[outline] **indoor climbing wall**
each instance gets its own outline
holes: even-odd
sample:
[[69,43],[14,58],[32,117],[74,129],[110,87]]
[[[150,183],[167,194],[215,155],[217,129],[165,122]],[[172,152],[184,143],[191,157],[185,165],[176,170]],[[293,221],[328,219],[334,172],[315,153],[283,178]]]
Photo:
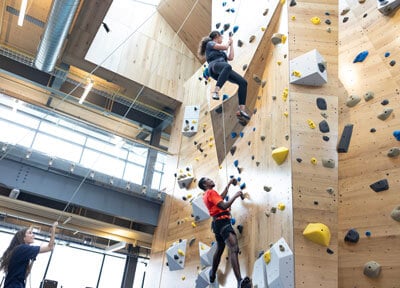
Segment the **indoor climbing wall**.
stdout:
[[289,48],[290,62],[289,75],[291,84],[288,88],[288,95],[284,95],[289,103],[289,111],[291,134],[291,155],[293,195],[293,208],[295,271],[296,287],[338,287],[338,249],[337,236],[338,158],[336,150],[338,134],[338,96],[342,89],[338,77],[338,26],[337,19],[338,7],[337,2],[332,0],[320,1],[298,1],[292,0],[289,4]]
[[[377,1],[340,1],[339,18],[339,53],[340,79],[347,91],[339,97],[339,133],[341,137],[347,137],[347,149],[343,149],[339,156],[339,234],[339,287],[400,287],[400,264],[398,260],[400,243],[398,208],[400,204],[398,194],[399,188],[399,141],[392,134],[400,129],[399,111],[400,93],[399,63],[400,55],[398,27],[400,23],[400,11],[395,11],[386,16],[378,10]],[[351,131],[352,124],[352,133],[346,135],[345,130]]]
[[[260,71],[257,77],[266,81],[263,85],[251,76],[248,80],[249,89],[257,94],[251,96],[253,100],[252,118],[246,126],[228,131],[233,144],[226,152],[226,156],[219,165],[216,144],[223,145],[224,139],[216,135],[222,129],[223,121],[217,127],[211,120],[210,110],[214,105],[208,101],[212,82],[205,81],[202,66],[184,85],[184,97],[181,111],[177,117],[172,131],[170,152],[175,156],[170,159],[170,179],[166,185],[168,195],[161,213],[160,220],[153,243],[151,260],[146,280],[145,287],[207,287],[207,258],[215,237],[210,228],[211,220],[205,217],[198,197],[202,197],[202,192],[197,186],[199,179],[204,176],[214,179],[216,183],[216,189],[221,192],[232,176],[238,179],[238,184],[230,188],[230,196],[241,188],[246,196],[243,200],[237,199],[232,207],[233,225],[239,240],[240,253],[239,257],[242,274],[252,276],[256,261],[261,257],[261,262],[274,272],[270,280],[273,285],[282,285],[281,277],[293,284],[294,270],[291,252],[293,245],[293,235],[291,187],[291,165],[288,154],[289,142],[289,102],[282,100],[281,95],[288,86],[289,62],[287,42],[272,42],[270,36],[265,44],[263,56],[254,61],[249,57],[241,57],[242,51],[256,51],[264,32],[272,34],[279,31],[287,36],[287,9],[286,4],[279,11],[278,20],[268,28],[261,24],[249,23],[248,18],[257,13],[264,18],[268,13],[269,4],[261,4],[257,1],[246,1],[246,5],[237,1],[226,1],[225,7],[219,2],[224,12],[221,17],[221,27],[226,23],[223,18],[224,13],[231,16],[243,8],[248,14],[237,18],[235,23],[231,22],[231,29],[238,24],[240,31],[247,31],[240,35],[244,43],[243,47],[235,46],[236,61],[231,62],[242,74],[247,69]],[[236,281],[226,251],[222,258],[218,274],[219,287],[236,287]],[[292,260],[285,262],[288,267],[282,268],[286,274],[280,274],[279,267],[280,258]],[[225,92],[231,96],[236,94],[234,86],[227,85]],[[257,35],[253,43],[247,40],[253,35]],[[270,254],[272,258],[267,265],[266,255]],[[237,121],[234,116],[230,121]],[[248,65],[242,70],[244,64]]]

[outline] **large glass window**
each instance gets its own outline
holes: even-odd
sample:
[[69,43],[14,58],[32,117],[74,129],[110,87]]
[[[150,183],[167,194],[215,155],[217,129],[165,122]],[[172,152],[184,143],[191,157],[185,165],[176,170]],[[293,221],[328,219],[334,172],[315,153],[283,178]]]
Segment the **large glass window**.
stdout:
[[126,257],[122,258],[116,257],[112,257],[108,255],[106,255],[104,261],[101,277],[100,276],[99,288],[120,287],[122,282],[124,269],[126,260]]

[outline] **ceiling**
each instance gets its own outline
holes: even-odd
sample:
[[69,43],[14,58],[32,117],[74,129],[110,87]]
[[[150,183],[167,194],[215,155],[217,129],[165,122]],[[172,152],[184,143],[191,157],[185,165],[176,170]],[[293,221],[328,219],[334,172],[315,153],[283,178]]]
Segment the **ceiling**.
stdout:
[[[84,83],[88,74],[95,69],[96,65],[85,60],[85,56],[113,0],[84,0],[80,2],[67,37],[57,61],[56,72],[48,73],[37,70],[32,64],[41,41],[53,0],[29,0],[23,27],[17,26],[18,14],[22,0],[2,0],[0,6],[0,46],[2,53],[0,57],[0,91],[34,104],[51,107],[51,102],[54,97],[61,97],[67,93],[79,98],[84,89],[76,86]],[[139,107],[133,107],[133,111],[127,117],[134,133],[128,138],[149,143],[150,133],[143,138],[143,127],[155,128],[162,125],[163,135],[159,147],[167,149],[171,124],[176,110],[181,106],[180,102],[131,80],[100,67],[93,73],[96,85],[87,98],[91,105],[71,108],[64,106],[59,111],[84,120],[89,110],[94,111],[104,120],[94,123],[102,128],[102,122],[109,121],[109,112],[120,117],[120,121],[126,121],[122,116],[140,90],[144,87]],[[161,0],[157,10],[191,51],[196,55],[199,39],[208,34],[211,26],[211,0]],[[47,222],[57,216],[57,211],[38,205],[6,198],[0,206],[3,211],[33,219]],[[90,234],[104,236],[115,226],[74,214],[73,220],[70,224],[75,229],[85,231]],[[121,232],[114,232],[110,239],[141,238],[147,247],[151,243],[152,235],[122,228]],[[57,83],[54,73],[60,73],[66,80]],[[68,105],[77,105],[72,101]]]

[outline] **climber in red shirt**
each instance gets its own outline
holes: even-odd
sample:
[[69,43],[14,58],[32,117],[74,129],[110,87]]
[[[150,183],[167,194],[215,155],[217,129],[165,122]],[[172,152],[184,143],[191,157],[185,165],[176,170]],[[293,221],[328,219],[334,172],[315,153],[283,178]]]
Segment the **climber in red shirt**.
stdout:
[[198,184],[199,188],[205,191],[203,198],[205,204],[209,211],[210,216],[213,217],[212,228],[213,232],[214,232],[217,244],[217,250],[214,255],[212,267],[210,271],[210,282],[213,283],[216,277],[216,273],[226,244],[229,249],[229,257],[236,279],[237,279],[239,288],[246,287],[250,287],[251,281],[248,277],[242,278],[241,275],[238,257],[239,250],[237,236],[231,224],[230,208],[234,201],[239,197],[243,197],[242,191],[237,192],[227,201],[223,201],[227,195],[228,191],[230,185],[238,182],[233,177],[220,195],[215,189],[214,191],[215,183],[211,179],[204,177],[200,179]]

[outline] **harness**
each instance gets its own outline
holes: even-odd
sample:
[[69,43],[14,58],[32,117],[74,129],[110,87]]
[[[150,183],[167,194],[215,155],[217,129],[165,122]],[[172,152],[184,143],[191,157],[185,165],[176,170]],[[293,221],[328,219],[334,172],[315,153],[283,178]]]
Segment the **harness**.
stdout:
[[224,211],[222,212],[217,214],[213,216],[213,219],[214,221],[224,219],[230,219],[231,217],[231,215],[229,211]]

